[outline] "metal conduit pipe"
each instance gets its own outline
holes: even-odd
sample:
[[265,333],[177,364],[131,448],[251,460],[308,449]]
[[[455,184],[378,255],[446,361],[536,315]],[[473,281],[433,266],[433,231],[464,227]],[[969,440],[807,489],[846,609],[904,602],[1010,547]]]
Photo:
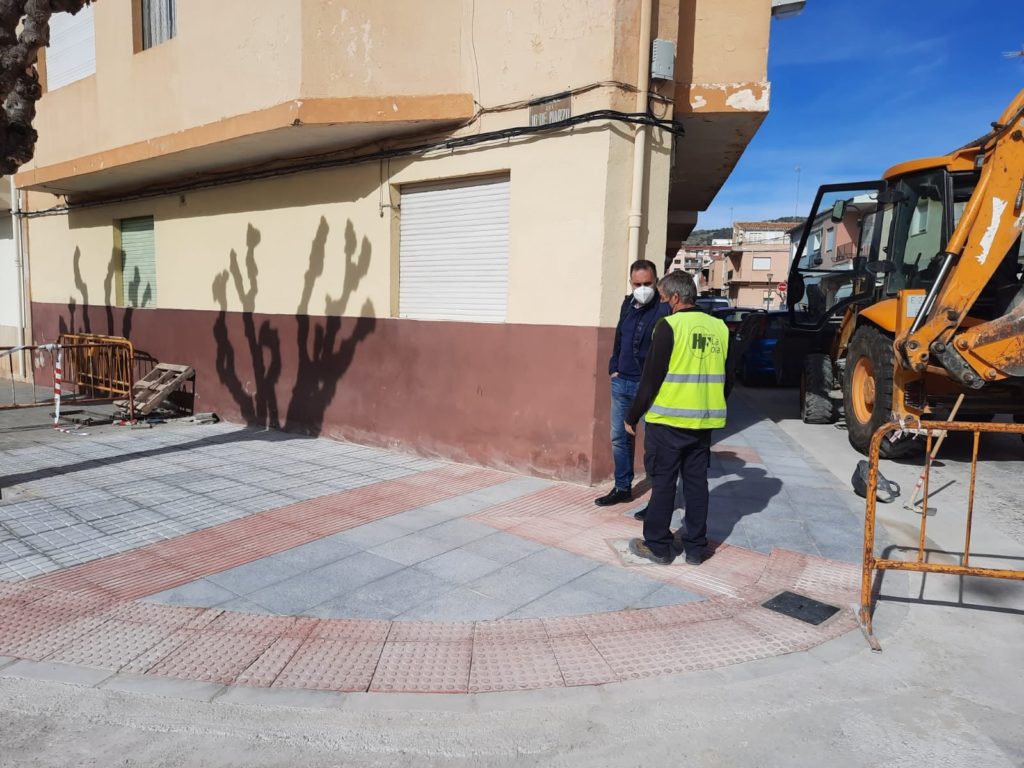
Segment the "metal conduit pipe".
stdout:
[[[15,186],[13,174],[9,179],[11,200],[11,209],[13,236],[15,253],[15,264],[18,287],[18,347],[24,347],[26,343],[27,293],[26,285],[25,253],[22,229],[24,222],[20,214],[22,209],[19,189]],[[26,361],[26,355],[23,350],[18,356],[18,373],[20,377],[27,378]]]
[[[628,220],[628,255],[630,264],[640,258],[640,238],[644,215],[643,207],[648,129],[646,125],[636,125],[634,143],[633,173],[630,210]],[[646,113],[648,109],[650,82],[650,64],[652,37],[652,14],[653,0],[641,0],[639,40],[636,113]]]

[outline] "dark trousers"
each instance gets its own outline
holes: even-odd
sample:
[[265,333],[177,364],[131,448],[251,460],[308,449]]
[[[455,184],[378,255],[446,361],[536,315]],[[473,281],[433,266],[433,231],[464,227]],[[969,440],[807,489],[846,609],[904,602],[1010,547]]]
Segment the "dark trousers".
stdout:
[[685,513],[681,537],[682,549],[688,553],[700,553],[707,544],[707,521],[709,501],[707,473],[709,463],[712,430],[683,429],[655,423],[645,423],[645,466],[652,488],[643,528],[645,543],[654,554],[662,557],[681,553],[674,544],[670,526],[675,504],[677,482],[681,475],[685,502]]

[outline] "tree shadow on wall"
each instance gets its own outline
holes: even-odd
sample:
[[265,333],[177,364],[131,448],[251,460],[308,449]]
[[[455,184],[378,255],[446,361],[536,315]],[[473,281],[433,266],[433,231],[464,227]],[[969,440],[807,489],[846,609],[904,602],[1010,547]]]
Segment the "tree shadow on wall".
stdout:
[[[309,252],[309,263],[296,313],[296,357],[295,380],[288,406],[284,427],[286,431],[314,435],[320,434],[327,409],[335,397],[339,381],[352,363],[357,346],[375,329],[374,307],[370,299],[364,303],[358,320],[350,321],[342,317],[354,291],[368,272],[372,248],[366,237],[359,244],[351,221],[346,224],[344,274],[340,295],[335,299],[327,292],[323,318],[310,316],[310,304],[316,284],[322,278],[327,257],[328,222],[322,216]],[[246,275],[248,284],[243,280],[236,252],[230,252],[228,269],[218,274],[213,281],[213,296],[220,309],[214,328],[217,374],[238,407],[243,419],[250,425],[281,428],[276,390],[282,375],[281,334],[269,319],[262,321],[257,329],[254,315],[259,286],[259,273],[255,252],[260,240],[260,232],[250,224],[247,233]],[[241,322],[247,348],[247,361],[239,360],[232,343],[227,288],[230,280],[241,306]],[[352,325],[351,332],[344,334],[346,323]],[[248,388],[242,379],[253,382]]]
[[[123,252],[117,248],[112,249],[104,280],[104,307],[106,318],[106,331],[94,330],[90,314],[89,287],[82,275],[81,266],[81,249],[76,246],[73,256],[73,279],[79,297],[68,297],[68,318],[61,317],[58,321],[60,333],[94,333],[131,338],[132,322],[135,306],[146,306],[152,302],[152,288],[148,283],[139,302],[142,279],[138,267],[134,268],[134,274],[126,287],[128,301],[123,310],[120,331],[117,327],[114,309],[117,298],[115,294],[116,284],[115,280],[121,279],[121,271],[124,258]],[[76,317],[79,305],[82,309],[80,318]]]

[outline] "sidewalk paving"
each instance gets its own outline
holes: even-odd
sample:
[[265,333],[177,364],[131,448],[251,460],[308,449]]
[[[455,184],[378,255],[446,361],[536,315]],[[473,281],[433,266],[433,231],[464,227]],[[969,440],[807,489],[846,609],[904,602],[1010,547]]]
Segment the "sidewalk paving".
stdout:
[[[624,543],[641,530],[630,514],[645,501],[606,509],[592,505],[596,490],[348,444],[228,425],[164,424],[149,430],[91,426],[86,436],[6,425],[46,420],[41,410],[0,415],[0,654],[21,660],[0,674],[18,674],[30,662],[82,665],[121,675],[138,674],[260,687],[460,693],[585,685],[716,667],[810,648],[856,627],[851,609],[859,579],[863,506],[829,472],[769,422],[759,420],[748,400],[733,398],[730,426],[717,436],[711,471],[713,555],[701,566],[641,564],[624,555]],[[760,604],[786,589],[838,606],[839,613],[818,627],[766,610]]]

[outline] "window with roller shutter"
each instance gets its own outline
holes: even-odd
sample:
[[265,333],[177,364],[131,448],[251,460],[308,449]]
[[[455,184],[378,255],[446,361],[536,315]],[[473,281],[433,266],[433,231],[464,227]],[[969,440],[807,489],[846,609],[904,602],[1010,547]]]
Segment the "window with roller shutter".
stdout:
[[156,268],[153,217],[138,217],[120,220],[121,249],[123,258],[122,265],[122,302],[125,307],[150,308],[157,306]]
[[83,7],[75,16],[65,12],[54,13],[50,20],[50,44],[45,53],[46,90],[51,92],[96,73],[95,39],[93,15],[93,9],[91,5]]
[[508,175],[481,179],[457,180],[434,184],[403,186],[401,192],[399,247],[399,317],[412,319],[481,322],[505,322],[507,313],[510,179]]

